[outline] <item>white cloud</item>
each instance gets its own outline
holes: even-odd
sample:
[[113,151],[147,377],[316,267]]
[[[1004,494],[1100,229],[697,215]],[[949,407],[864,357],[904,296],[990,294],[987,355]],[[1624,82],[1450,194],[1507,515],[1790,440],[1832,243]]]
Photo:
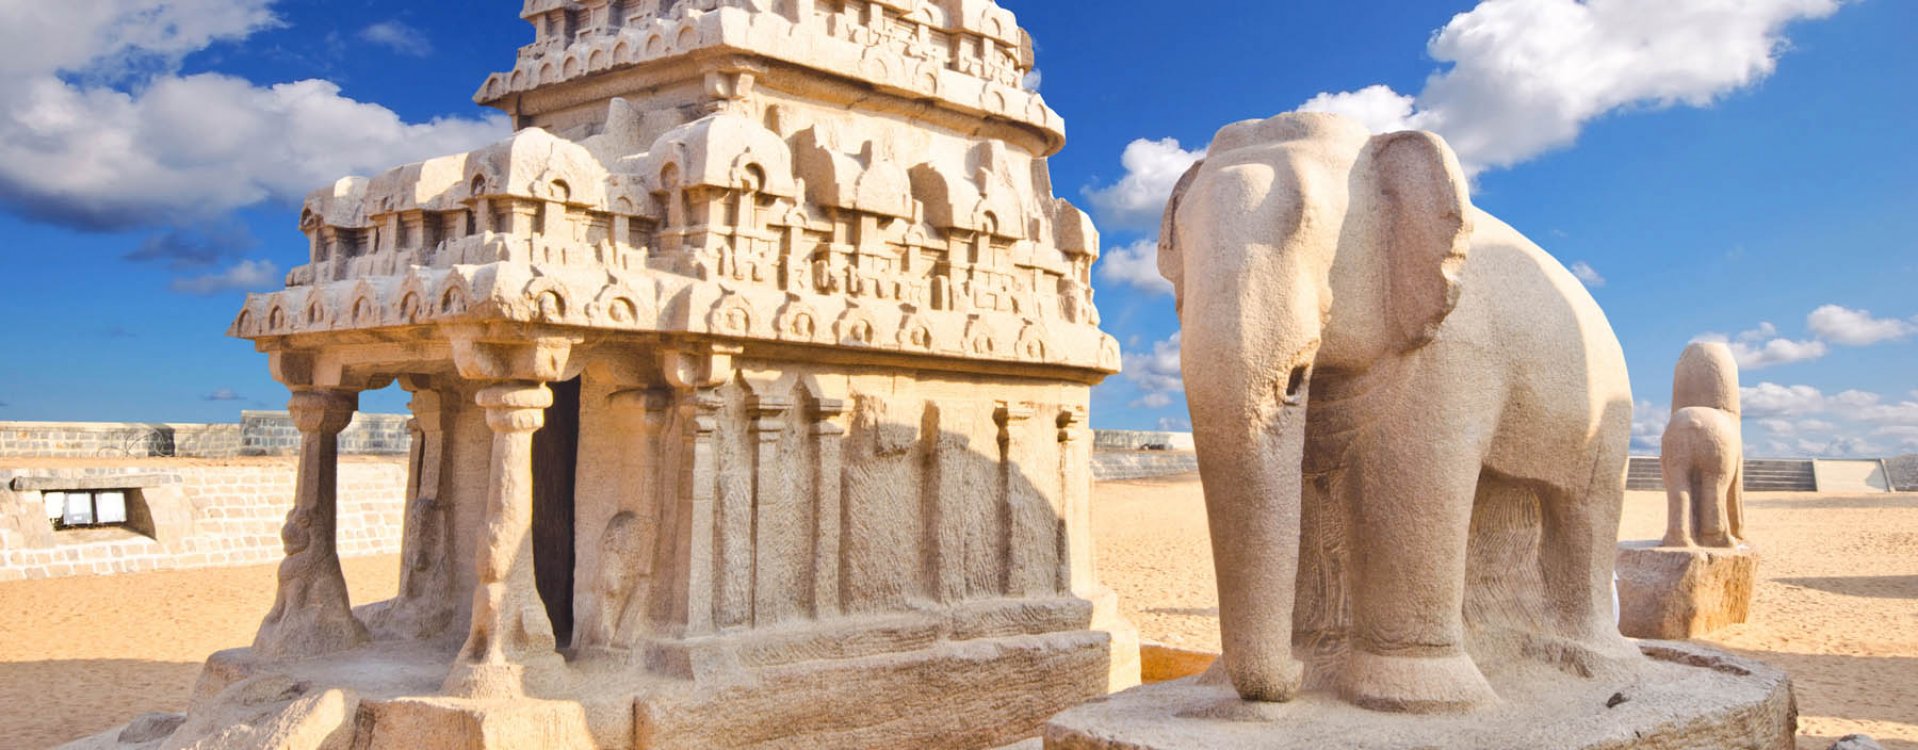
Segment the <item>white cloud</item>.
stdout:
[[1903,453],[1918,452],[1918,425],[1903,425],[1899,426],[1883,427],[1874,431],[1873,436],[1887,440],[1893,446],[1896,451]]
[[1107,250],[1098,261],[1097,273],[1100,279],[1116,284],[1129,286],[1159,294],[1173,294],[1173,285],[1160,274],[1157,263],[1157,240],[1142,240]]
[[1776,326],[1767,321],[1732,338],[1720,333],[1707,333],[1696,337],[1694,341],[1727,343],[1741,368],[1754,370],[1784,364],[1817,360],[1829,353],[1831,344],[1860,347],[1908,338],[1918,333],[1918,318],[1911,321],[1875,318],[1869,311],[1828,304],[1818,308],[1807,316],[1807,327],[1814,338],[1803,340],[1781,337]]
[[1594,288],[1606,286],[1607,281],[1595,268],[1585,261],[1577,261],[1569,269],[1585,286]]
[[1847,410],[1853,417],[1862,415],[1862,410],[1877,404],[1883,399],[1877,394],[1858,390],[1848,390],[1829,396],[1818,388],[1807,385],[1786,386],[1767,381],[1754,386],[1740,388],[1741,407],[1744,415],[1753,418],[1776,416],[1801,416]]
[[422,31],[396,19],[377,23],[362,29],[358,36],[365,41],[382,46],[402,55],[424,58],[432,54],[433,45]]
[[1839,429],[1836,424],[1828,421],[1817,419],[1789,419],[1777,417],[1757,420],[1757,424],[1768,432],[1781,436],[1789,436],[1807,432],[1829,432]]
[[1158,226],[1168,200],[1178,181],[1190,167],[1204,156],[1203,150],[1186,151],[1176,139],[1168,138],[1159,140],[1136,139],[1126,147],[1121,160],[1127,174],[1110,186],[1086,189],[1085,193],[1098,213],[1102,224],[1114,228],[1150,230]]
[[292,200],[345,174],[364,173],[439,154],[468,150],[508,135],[510,128],[504,116],[441,119],[409,124],[387,108],[346,98],[330,81],[307,80],[264,87],[216,72],[184,76],[175,73],[183,57],[219,42],[231,42],[274,23],[269,0],[78,0],[69,3],[21,2],[0,6],[0,96],[10,104],[0,115],[0,203],[34,218],[82,228],[107,229],[193,223],[269,199]]
[[1169,339],[1155,343],[1149,352],[1141,354],[1127,354],[1123,356],[1124,377],[1133,383],[1142,396],[1131,404],[1136,408],[1156,409],[1171,405],[1177,396],[1184,393],[1181,364],[1180,334],[1174,333]]
[[1041,69],[1035,68],[1027,72],[1022,78],[1020,87],[1027,91],[1036,92],[1040,91],[1043,84],[1043,74]]
[[1918,332],[1918,324],[1903,320],[1874,318],[1869,311],[1849,309],[1838,305],[1825,305],[1813,311],[1808,317],[1808,327],[1816,335],[1833,343],[1849,346],[1866,346],[1908,337]]
[[1341,115],[1354,119],[1376,133],[1385,133],[1420,129],[1419,118],[1415,113],[1416,100],[1413,96],[1401,95],[1384,85],[1372,85],[1355,92],[1320,93],[1299,107],[1299,112],[1318,112]]
[[1762,323],[1759,329],[1742,332],[1735,339],[1715,332],[1695,337],[1694,342],[1714,342],[1728,344],[1740,369],[1758,370],[1779,365],[1818,360],[1830,351],[1825,342],[1814,340],[1796,340],[1774,336],[1776,328],[1769,323]]
[[172,69],[183,57],[219,41],[232,41],[279,23],[268,8],[274,0],[68,0],[64,2],[0,2],[0,74],[0,85],[19,75],[39,76],[50,71],[88,72],[97,76],[129,75],[139,70]]
[[172,290],[179,293],[206,296],[232,291],[262,291],[279,285],[282,281],[280,269],[274,262],[263,260],[242,260],[224,270],[202,275],[177,278],[169,285]]
[[[1747,454],[1755,456],[1882,457],[1891,452],[1918,450],[1918,393],[1909,401],[1888,404],[1881,394],[1859,390],[1846,390],[1831,395],[1811,385],[1785,385],[1765,381],[1740,390],[1747,430]],[[1754,439],[1752,427],[1765,431]]]
[[1434,130],[1450,142],[1469,171],[1511,166],[1575,141],[1586,123],[1614,111],[1683,105],[1701,107],[1768,77],[1788,43],[1783,32],[1790,22],[1827,17],[1839,8],[1841,0],[1485,0],[1470,11],[1454,17],[1429,43],[1428,54],[1451,67],[1431,75],[1417,96],[1401,95],[1384,86],[1315,96],[1305,106],[1353,114],[1378,130],[1417,128]]
[[1633,416],[1631,445],[1632,449],[1643,452],[1656,453],[1661,446],[1663,433],[1670,420],[1671,411],[1668,406],[1645,401],[1636,401]]

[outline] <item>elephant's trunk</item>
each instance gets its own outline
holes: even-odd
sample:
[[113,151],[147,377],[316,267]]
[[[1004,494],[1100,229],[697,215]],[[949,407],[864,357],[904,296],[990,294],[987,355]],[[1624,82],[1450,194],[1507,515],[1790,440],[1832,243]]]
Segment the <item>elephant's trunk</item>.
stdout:
[[1196,361],[1188,373],[1204,372],[1205,376],[1187,379],[1216,567],[1225,670],[1242,699],[1277,703],[1295,698],[1302,684],[1302,667],[1292,654],[1293,617],[1301,531],[1302,463],[1306,434],[1306,399],[1310,384],[1310,350],[1293,361],[1303,363],[1271,373],[1227,365],[1215,371],[1202,370]]

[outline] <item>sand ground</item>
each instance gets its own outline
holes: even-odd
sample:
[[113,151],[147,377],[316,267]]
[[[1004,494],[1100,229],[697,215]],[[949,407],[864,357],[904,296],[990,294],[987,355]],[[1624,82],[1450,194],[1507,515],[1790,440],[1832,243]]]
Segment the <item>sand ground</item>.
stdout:
[[[1768,494],[1747,499],[1752,536],[1764,555],[1753,623],[1721,631],[1711,642],[1784,667],[1793,674],[1802,716],[1802,750],[1823,750],[1838,736],[1859,731],[1879,737],[1890,750],[1918,750],[1918,495],[1832,496]],[[146,711],[181,711],[200,664],[212,651],[247,644],[274,595],[274,566],[0,584],[0,748],[42,748],[97,733]],[[1195,477],[1099,484],[1095,490],[1094,520],[1102,577],[1121,594],[1122,606],[1146,639],[1188,648],[1218,648],[1214,582],[1201,495]],[[397,561],[390,556],[345,561],[355,604],[389,598],[397,589]],[[1663,525],[1663,495],[1631,493],[1621,536],[1632,539],[1657,537]]]
[[[1825,750],[1836,738],[1853,733],[1871,734],[1890,750],[1918,750],[1918,494],[1842,496],[1771,493],[1747,496],[1748,530],[1762,556],[1752,622],[1722,630],[1707,641],[1786,669],[1792,675],[1801,713],[1800,750]],[[1214,579],[1202,496],[1195,476],[1100,484],[1095,491],[1094,521],[1101,577],[1120,594],[1121,607],[1147,639],[1185,648],[1217,650],[1219,642]],[[1620,536],[1626,539],[1655,539],[1663,533],[1666,511],[1663,493],[1628,492]]]
[[[272,607],[278,566],[262,566],[0,583],[0,748],[24,750],[49,747],[107,730],[147,711],[182,711],[203,662],[214,651],[250,644],[262,616]],[[392,598],[399,588],[397,556],[349,559],[343,562],[354,605]]]

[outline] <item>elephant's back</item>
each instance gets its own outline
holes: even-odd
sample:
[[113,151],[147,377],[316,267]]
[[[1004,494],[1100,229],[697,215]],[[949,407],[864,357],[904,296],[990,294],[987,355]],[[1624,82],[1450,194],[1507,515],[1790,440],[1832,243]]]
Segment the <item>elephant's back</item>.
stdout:
[[1614,442],[1622,459],[1629,437],[1633,405],[1629,374],[1621,346],[1602,310],[1583,286],[1562,264],[1502,221],[1475,209],[1472,250],[1463,269],[1459,308],[1440,335],[1469,339],[1462,348],[1473,352],[1485,366],[1495,363],[1507,376],[1504,419],[1500,431],[1528,437],[1517,442],[1548,454],[1565,455],[1590,450],[1590,441]]
[[1595,376],[1612,374],[1629,399],[1629,379],[1623,351],[1605,314],[1586,288],[1562,263],[1517,231],[1490,214],[1474,209],[1473,247],[1463,271],[1460,313],[1481,317],[1479,328],[1490,338],[1483,343],[1502,347],[1520,346],[1533,354],[1532,359],[1549,359],[1559,364],[1554,368]]
[[1668,470],[1676,470],[1688,467],[1713,466],[1735,468],[1742,455],[1742,439],[1737,421],[1728,412],[1708,407],[1687,407],[1674,412],[1661,439],[1661,457]]

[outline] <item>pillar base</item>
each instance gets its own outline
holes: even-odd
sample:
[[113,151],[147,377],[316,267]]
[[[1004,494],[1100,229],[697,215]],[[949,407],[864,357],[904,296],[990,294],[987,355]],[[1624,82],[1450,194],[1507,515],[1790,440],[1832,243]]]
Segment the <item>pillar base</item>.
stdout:
[[[1137,663],[1122,635],[1086,628],[1091,607],[1079,600],[992,601],[935,613],[845,619],[656,644],[616,658],[606,655],[514,665],[457,665],[450,671],[467,685],[524,686],[531,695],[506,698],[444,695],[450,654],[446,642],[387,642],[304,662],[259,661],[245,648],[215,654],[201,676],[187,722],[163,742],[185,747],[220,731],[238,696],[261,694],[285,703],[282,686],[297,685],[304,694],[336,690],[359,701],[347,744],[357,748],[431,750],[546,748],[688,748],[801,747],[840,750],[923,748],[930,750],[985,750],[1035,736],[1043,723],[1058,711],[1106,695],[1115,662]],[[162,740],[121,743],[117,729],[86,750],[156,750]]]
[[1735,548],[1676,548],[1652,547],[1647,543],[1622,543],[1617,558],[1620,632],[1628,637],[1673,640],[1696,638],[1749,619],[1759,557],[1748,545]]
[[564,690],[566,685],[564,660],[556,654],[524,663],[484,664],[456,663],[451,669],[442,687],[443,694],[466,699],[511,701],[533,696],[551,695]]
[[596,745],[589,728],[585,707],[576,702],[527,700],[497,701],[444,698],[403,698],[367,704],[366,709],[370,716],[363,746],[371,750],[411,750],[419,748],[588,748]]
[[1540,667],[1490,678],[1504,701],[1474,712],[1451,715],[1392,714],[1364,710],[1323,693],[1310,693],[1289,704],[1252,704],[1240,700],[1231,686],[1202,677],[1142,687],[1066,711],[1046,725],[1046,750],[1195,750],[1221,748],[1256,750],[1303,750],[1336,747],[1399,750],[1422,748],[1557,748],[1583,750],[1621,750],[1645,747],[1705,747],[1725,749],[1786,750],[1795,746],[1796,710],[1787,674],[1767,665],[1691,644],[1646,641],[1639,645],[1649,658],[1636,673],[1608,680],[1582,679]]

